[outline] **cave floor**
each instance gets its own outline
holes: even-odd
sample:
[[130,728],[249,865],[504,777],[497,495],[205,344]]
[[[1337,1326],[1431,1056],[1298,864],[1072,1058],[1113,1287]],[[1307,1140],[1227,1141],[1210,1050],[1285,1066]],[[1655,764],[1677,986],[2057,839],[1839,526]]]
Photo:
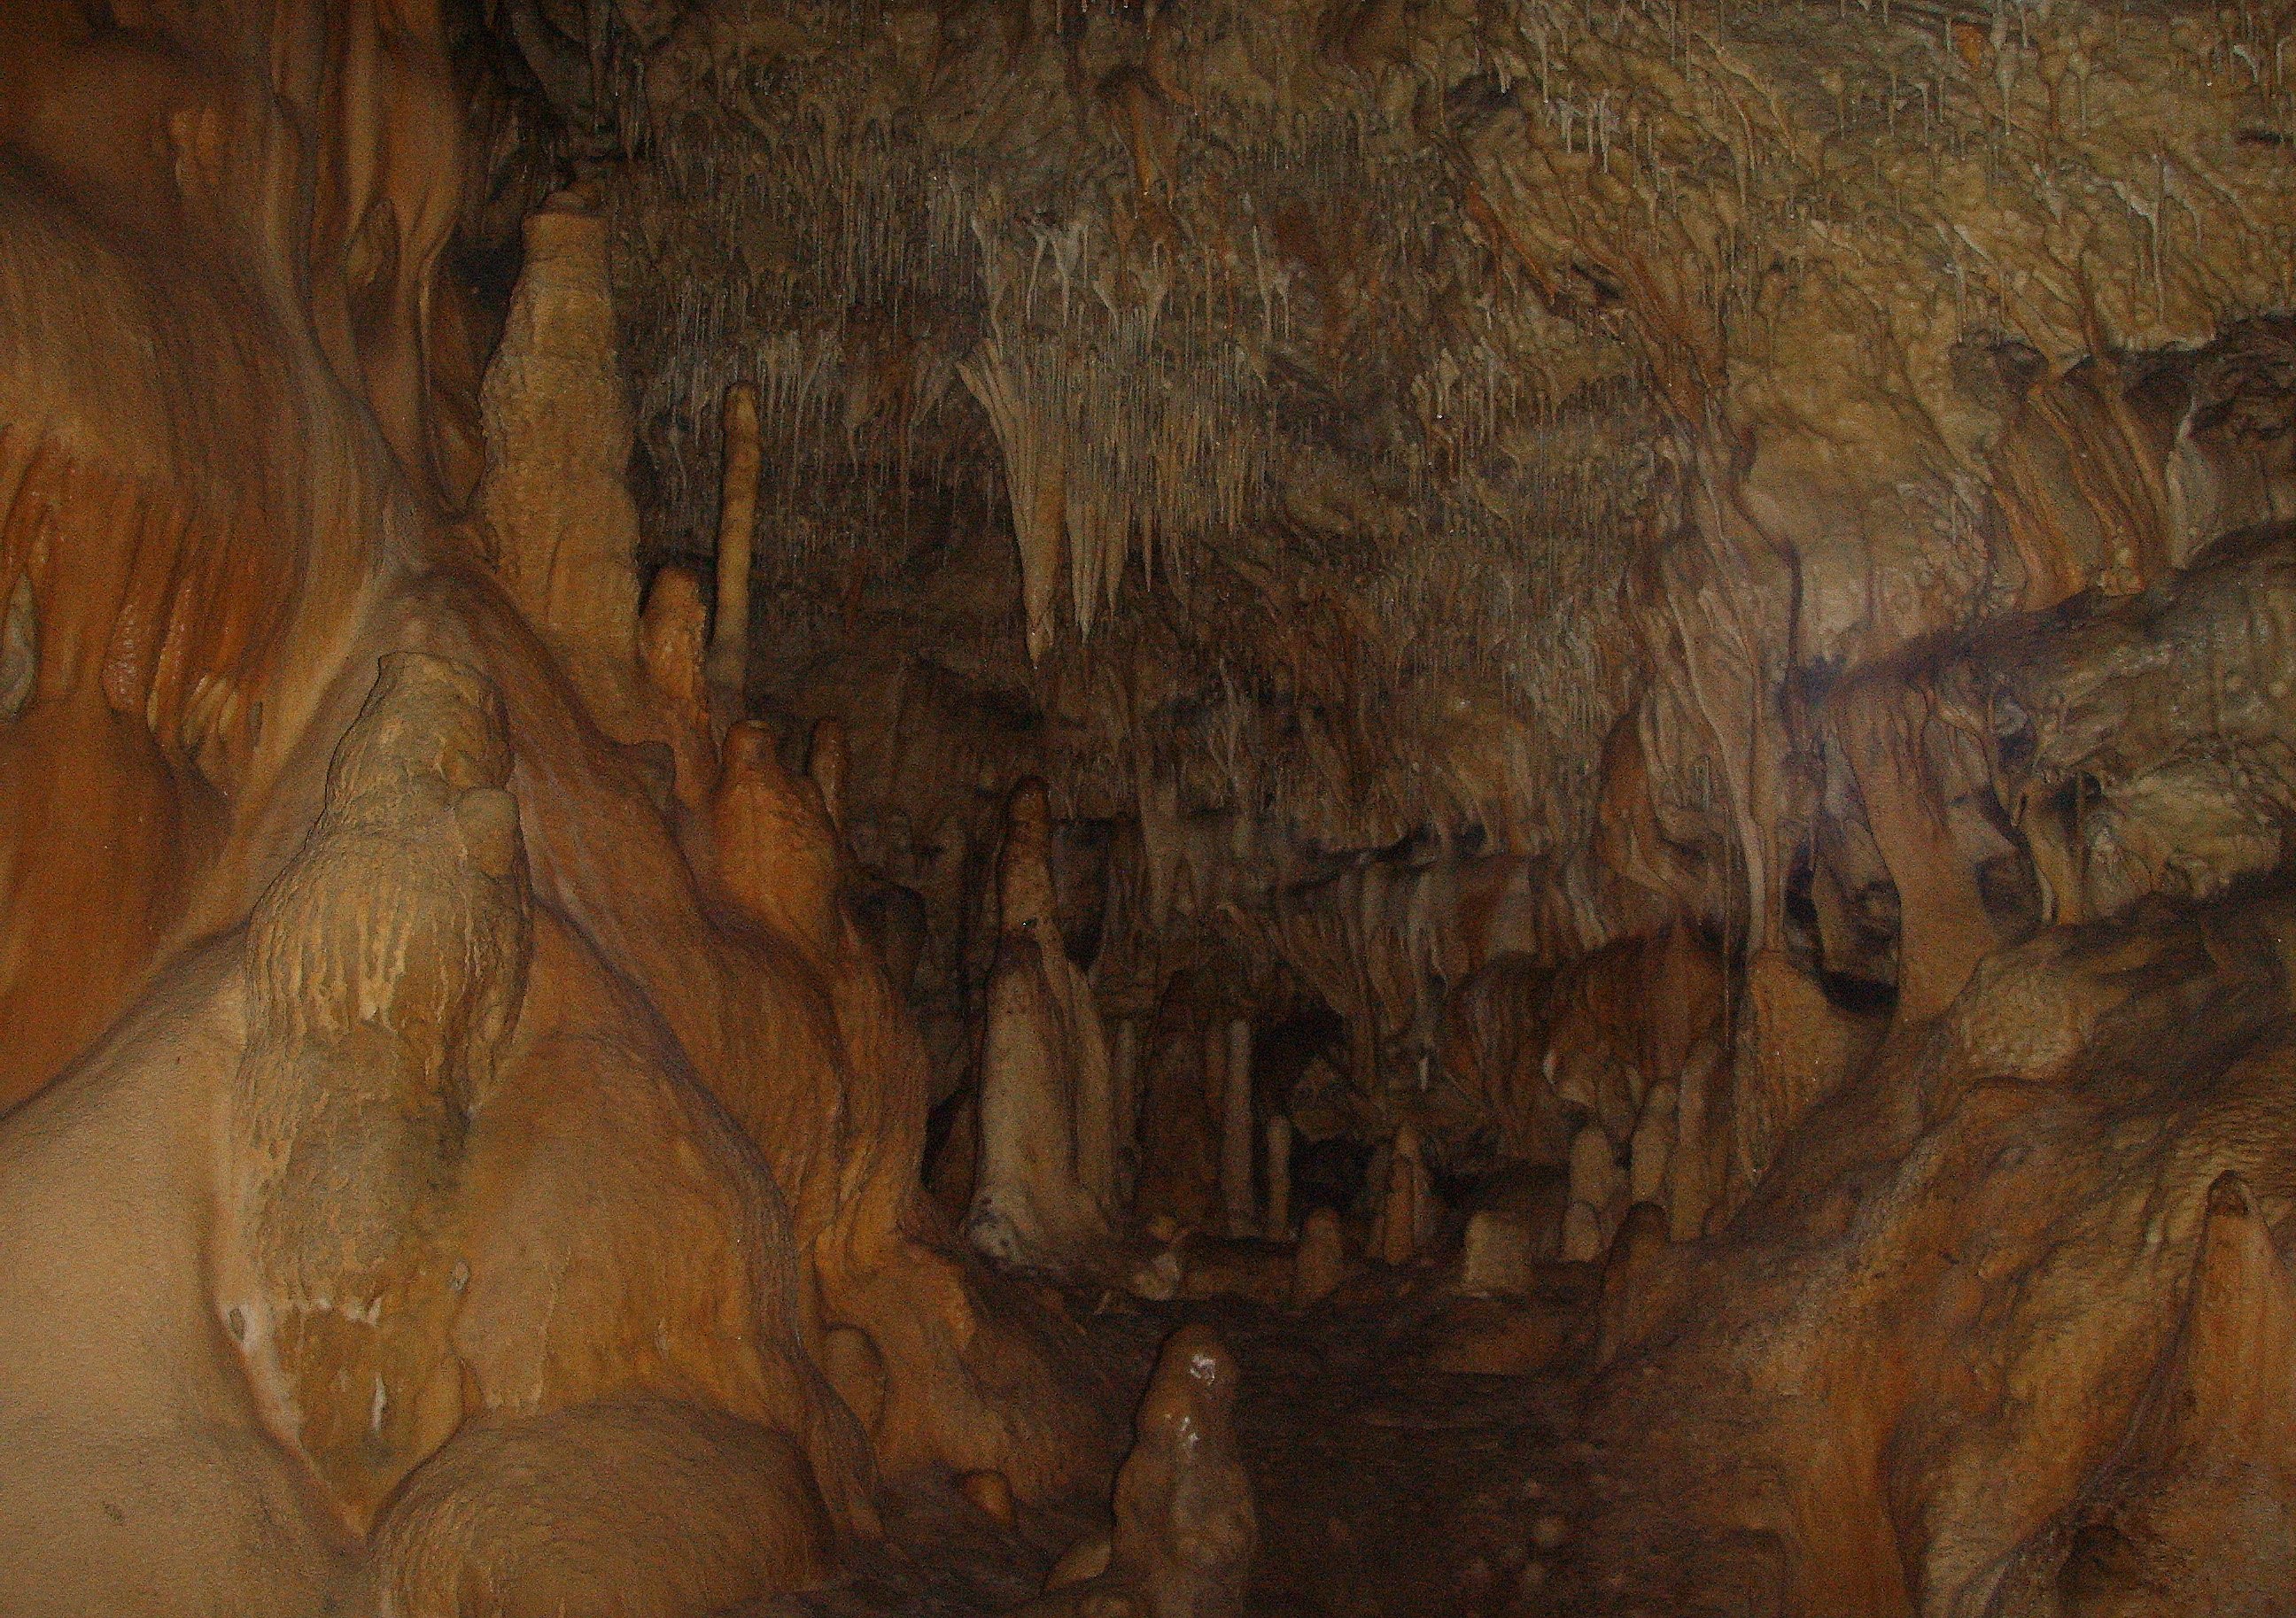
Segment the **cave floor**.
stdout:
[[[1332,1302],[1299,1312],[1238,1295],[1151,1304],[1119,1295],[1065,1295],[1065,1319],[1127,1401],[1144,1384],[1158,1344],[1171,1329],[1193,1320],[1211,1323],[1237,1356],[1242,1370],[1238,1434],[1256,1491],[1261,1533],[1250,1611],[1285,1618],[1400,1618],[1505,1613],[1540,1576],[1534,1533],[1559,1534],[1561,1519],[1542,1503],[1568,1491],[1563,1434],[1576,1399],[1591,1303],[1580,1277],[1557,1275],[1531,1304],[1514,1308],[1461,1299],[1444,1291],[1431,1271],[1380,1272],[1356,1280]],[[893,1614],[964,1618],[1008,1612],[1032,1598],[1067,1547],[1108,1524],[1102,1500],[1029,1510],[1007,1531],[947,1487],[904,1492],[889,1502],[887,1543],[867,1549],[842,1583],[772,1609],[794,1618],[864,1618]],[[1468,1374],[1430,1364],[1443,1344],[1508,1335],[1507,1321],[1563,1338],[1547,1369],[1525,1375]]]

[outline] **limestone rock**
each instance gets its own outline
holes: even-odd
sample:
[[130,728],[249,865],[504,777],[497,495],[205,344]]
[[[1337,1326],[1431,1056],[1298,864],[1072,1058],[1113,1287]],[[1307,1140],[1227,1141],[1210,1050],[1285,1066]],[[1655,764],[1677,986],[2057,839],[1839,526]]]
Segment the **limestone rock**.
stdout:
[[1116,1476],[1107,1566],[1099,1576],[1059,1586],[1023,1610],[1031,1618],[1054,1618],[1054,1614],[1127,1614],[1141,1618],[1234,1618],[1242,1613],[1258,1537],[1257,1509],[1239,1452],[1234,1422],[1238,1371],[1234,1359],[1206,1327],[1190,1325],[1168,1338],[1136,1418],[1136,1443]]
[[1294,1273],[1291,1298],[1292,1307],[1299,1310],[1321,1302],[1336,1290],[1345,1278],[1347,1264],[1343,1231],[1339,1214],[1328,1207],[1319,1207],[1308,1213],[1294,1251]]
[[1399,1266],[1409,1263],[1431,1239],[1440,1224],[1442,1212],[1422,1151],[1417,1131],[1406,1124],[1391,1141],[1385,1191],[1372,1239],[1372,1250],[1384,1263]]
[[1089,985],[1065,954],[1055,922],[1047,857],[1049,819],[1042,782],[1025,780],[1013,793],[999,862],[1001,936],[982,1038],[979,1172],[965,1231],[975,1246],[1006,1264],[1057,1269],[1109,1235],[1115,1186],[1113,1080],[1105,1040]]
[[1566,1214],[1562,1257],[1569,1262],[1587,1262],[1598,1258],[1606,1248],[1627,1189],[1626,1177],[1620,1173],[1612,1140],[1598,1123],[1583,1124],[1572,1140],[1570,1160],[1570,1199]]
[[609,274],[607,220],[583,197],[567,193],[529,217],[525,226],[526,254],[504,340],[489,365],[482,395],[488,456],[477,503],[491,538],[496,569],[518,607],[566,660],[593,714],[612,727],[629,723],[627,684],[638,646],[637,515],[626,482],[634,430],[621,378]]
[[1458,1287],[1463,1295],[1480,1297],[1526,1295],[1531,1288],[1533,1243],[1529,1222],[1521,1216],[1486,1209],[1472,1214],[1466,1226]]

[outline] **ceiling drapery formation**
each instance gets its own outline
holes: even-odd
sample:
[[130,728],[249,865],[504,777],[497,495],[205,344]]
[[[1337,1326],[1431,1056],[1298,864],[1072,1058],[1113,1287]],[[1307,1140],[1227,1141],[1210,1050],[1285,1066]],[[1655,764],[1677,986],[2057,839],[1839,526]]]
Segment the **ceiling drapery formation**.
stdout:
[[[758,385],[766,445],[769,632],[801,631],[898,577],[960,484],[1015,535],[1028,652],[1072,671],[1125,666],[1145,638],[1174,689],[1130,716],[1151,723],[1190,699],[1239,710],[1185,745],[1241,725],[1254,744],[1237,801],[1261,805],[1318,752],[1270,710],[1345,712],[1335,670],[1234,628],[1329,602],[1352,676],[1385,675],[1378,763],[1429,780],[1356,801],[1464,821],[1513,802],[1516,834],[1582,826],[1594,749],[1623,700],[1619,579],[1652,572],[1636,609],[1663,642],[1699,569],[1794,572],[1765,625],[1698,624],[1767,666],[1841,666],[2064,584],[1992,494],[1987,455],[2029,371],[1996,378],[1982,356],[2010,347],[2046,371],[2083,354],[2193,340],[2290,295],[2290,88],[2269,9],[1945,8],[1377,5],[597,7],[588,33],[554,36],[548,7],[505,20],[600,169],[619,229],[629,349],[661,547],[701,550],[714,503],[717,401],[737,377]],[[1393,741],[1448,699],[1525,728],[1518,745],[1451,761],[1434,733]],[[1086,804],[1128,800],[1120,766],[1057,760]],[[2078,578],[2138,576],[2133,541],[2108,542]],[[1512,753],[1540,792],[1475,790]],[[1109,706],[1074,698],[1061,717],[1091,729]]]
[[[786,4],[496,7],[494,60],[543,92],[498,161],[549,148],[590,177],[611,218],[650,543],[658,555],[706,555],[717,494],[718,403],[735,380],[756,386],[764,455],[757,694],[800,715],[836,712],[855,736],[858,835],[886,838],[885,869],[917,884],[954,824],[979,845],[1014,769],[1042,771],[1062,813],[1138,826],[1144,919],[1196,911],[1252,939],[1303,903],[1344,934],[1330,880],[1362,860],[1521,859],[1542,899],[1516,941],[1554,957],[1688,912],[1751,954],[1781,944],[1799,869],[1830,832],[1814,706],[1830,684],[1920,640],[2096,587],[2136,590],[2255,503],[2206,462],[2205,400],[2144,397],[2145,359],[2289,301],[2296,233],[2284,8],[1890,4]],[[1423,976],[1410,954],[1348,976]]]

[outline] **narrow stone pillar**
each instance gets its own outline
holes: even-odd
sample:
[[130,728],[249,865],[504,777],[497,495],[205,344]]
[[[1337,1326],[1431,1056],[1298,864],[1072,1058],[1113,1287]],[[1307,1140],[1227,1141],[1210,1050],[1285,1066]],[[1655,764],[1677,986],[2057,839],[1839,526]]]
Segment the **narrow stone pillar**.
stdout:
[[1117,1202],[1120,1208],[1129,1208],[1136,1187],[1138,1173],[1138,1110],[1139,1107],[1138,1018],[1127,1017],[1116,1025],[1112,1062],[1112,1128]]
[[1266,1234],[1272,1240],[1289,1240],[1292,1234],[1290,1214],[1290,1160],[1292,1130],[1288,1117],[1278,1113],[1268,1119],[1266,1131],[1268,1197]]
[[1228,1024],[1220,1173],[1224,1205],[1230,1236],[1241,1238],[1256,1234],[1259,1228],[1253,1178],[1254,1141],[1251,1062],[1251,1026],[1247,1019],[1236,1019]]
[[1085,1191],[1106,1214],[1113,1216],[1118,1211],[1113,1074],[1105,1036],[1091,1001],[1091,988],[1065,957],[1058,964],[1069,985],[1067,1001],[1072,1044],[1072,1107],[1078,1176]]
[[722,482],[716,561],[716,609],[707,668],[713,699],[726,710],[725,723],[740,716],[744,699],[749,647],[750,579],[761,458],[757,397],[753,386],[738,382],[729,388],[723,404]]

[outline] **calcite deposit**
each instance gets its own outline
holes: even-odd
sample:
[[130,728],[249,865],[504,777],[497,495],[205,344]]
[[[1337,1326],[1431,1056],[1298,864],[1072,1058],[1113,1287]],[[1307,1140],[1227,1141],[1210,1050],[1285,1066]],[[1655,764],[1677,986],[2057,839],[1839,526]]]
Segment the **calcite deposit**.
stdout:
[[1764,1618],[2286,1613],[2296,1573],[2296,94],[2287,0],[22,0],[0,7],[0,1614],[1746,1614]]

